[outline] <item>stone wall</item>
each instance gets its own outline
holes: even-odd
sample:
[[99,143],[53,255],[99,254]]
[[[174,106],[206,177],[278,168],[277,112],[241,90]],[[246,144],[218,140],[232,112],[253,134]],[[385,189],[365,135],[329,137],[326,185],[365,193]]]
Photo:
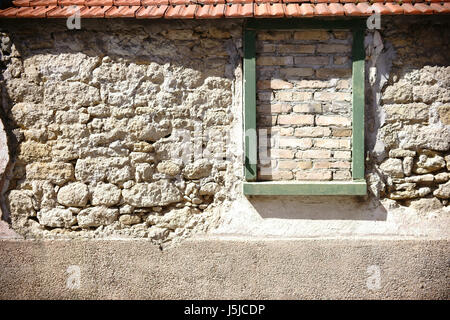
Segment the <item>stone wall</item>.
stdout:
[[257,34],[257,121],[259,137],[259,180],[351,180],[351,152],[351,59],[352,39],[350,31],[303,30],[301,31],[262,31]]
[[[242,20],[187,21],[83,20],[81,30],[67,30],[63,21],[39,21],[3,22],[1,27],[2,109],[1,118],[6,131],[9,163],[2,177],[0,197],[4,217],[18,233],[27,237],[144,237],[160,242],[182,239],[193,232],[286,237],[312,237],[386,235],[448,237],[450,136],[449,111],[450,64],[449,24],[444,18],[382,17],[382,30],[366,32],[366,177],[369,187],[368,197],[246,197],[242,195],[243,166],[242,159]],[[306,147],[280,148],[270,141],[269,155],[277,162],[269,162],[270,175],[260,175],[260,179],[303,179],[299,172],[321,173],[331,172],[325,179],[349,179],[350,153],[348,144],[335,148],[335,141],[349,141],[351,109],[348,97],[351,93],[348,70],[350,35],[331,31],[313,31],[318,39],[300,39],[302,32],[265,32],[258,35],[258,126],[274,138],[311,142]],[[275,176],[271,173],[282,164],[296,169],[285,168],[288,176]],[[295,69],[288,78],[280,75],[284,69]],[[300,171],[296,166],[309,162],[312,167]],[[326,152],[327,157],[317,158],[317,152]],[[327,46],[334,49],[329,52],[318,52]]]
[[371,59],[367,66],[369,81],[367,96],[371,101],[366,104],[368,135],[367,145],[370,157],[368,166],[370,189],[375,196],[395,200],[400,204],[430,211],[447,206],[450,195],[450,89],[450,39],[445,36],[449,30],[449,23],[438,19],[425,21],[418,19],[394,19],[386,17],[383,21],[384,26],[380,33],[370,34],[368,38],[371,43],[368,48],[368,55]]
[[14,167],[4,193],[13,228],[23,235],[37,237],[74,236],[93,237],[109,235],[147,237],[153,240],[164,241],[182,237],[193,230],[204,231],[218,219],[213,208],[227,197],[227,186],[235,177],[232,171],[233,156],[228,157],[226,140],[233,118],[231,110],[234,91],[235,70],[240,62],[236,45],[240,46],[241,24],[175,23],[91,20],[83,21],[82,30],[67,30],[64,22],[38,21],[3,25],[2,42],[4,108],[8,114],[7,125],[18,142],[13,161]]

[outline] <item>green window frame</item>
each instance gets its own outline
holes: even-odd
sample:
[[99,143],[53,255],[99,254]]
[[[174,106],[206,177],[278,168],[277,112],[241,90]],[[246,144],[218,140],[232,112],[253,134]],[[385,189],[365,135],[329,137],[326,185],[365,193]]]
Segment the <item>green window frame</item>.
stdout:
[[[364,177],[364,82],[365,55],[364,42],[365,19],[324,20],[300,19],[252,19],[246,21],[244,29],[244,57],[243,61],[244,81],[243,96],[244,116],[244,173],[243,194],[248,195],[366,195],[367,187]],[[298,181],[294,182],[288,181],[271,181],[257,182],[257,177],[256,102],[256,31],[261,30],[290,30],[293,29],[342,29],[351,30],[353,34],[352,53],[352,181]]]

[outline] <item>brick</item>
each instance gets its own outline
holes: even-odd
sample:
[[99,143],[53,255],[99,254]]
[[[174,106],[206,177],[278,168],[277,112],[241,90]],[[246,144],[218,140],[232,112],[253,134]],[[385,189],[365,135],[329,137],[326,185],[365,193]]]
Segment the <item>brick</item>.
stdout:
[[265,56],[257,58],[256,63],[258,65],[264,66],[279,65],[277,66],[292,65],[293,63],[293,57],[287,56],[289,57],[280,57],[268,56]]
[[300,137],[318,137],[329,136],[331,131],[329,128],[325,127],[304,127],[300,128],[296,128],[295,131],[295,136]]
[[296,158],[307,159],[327,159],[331,157],[331,151],[327,150],[308,150],[306,151],[300,151],[295,154]]
[[314,93],[314,100],[321,101],[328,101],[332,102],[337,101],[351,101],[351,94],[346,92],[318,92]]
[[306,77],[314,75],[314,69],[310,68],[282,68],[284,69],[280,69],[280,74],[284,77],[288,78],[295,77]]
[[270,115],[260,114],[259,116],[258,114],[257,121],[259,126],[271,126],[276,124],[277,120],[277,116],[275,115]]
[[301,81],[294,82],[296,87],[303,88],[313,88],[311,89],[325,88],[330,87],[330,82],[326,81],[312,80],[299,80]]
[[294,40],[327,40],[331,37],[327,31],[317,30],[306,30],[304,31],[298,31],[294,33]]
[[257,92],[257,99],[260,101],[271,101],[273,98],[273,93],[271,92]]
[[349,58],[345,56],[337,56],[333,58],[333,64],[338,65],[343,65],[349,62]]
[[301,103],[303,104],[298,104],[293,107],[293,111],[295,112],[302,113],[321,113],[322,111],[322,105],[319,103]]
[[333,34],[334,38],[340,40],[345,40],[349,38],[350,37],[350,33],[345,31],[334,31]]
[[314,116],[312,115],[299,115],[293,114],[295,115],[280,115],[278,118],[278,124],[283,125],[313,125],[314,123]]
[[352,130],[350,129],[337,128],[333,128],[332,131],[332,135],[335,137],[351,137],[352,135]]
[[351,162],[347,161],[338,161],[336,162],[331,162],[331,168],[348,169],[351,167]]
[[333,173],[333,180],[351,180],[351,175],[350,171],[347,170],[343,171],[340,170]]
[[308,180],[327,181],[331,180],[332,176],[332,172],[329,170],[314,170],[310,171],[298,171],[295,176],[296,180]]
[[271,149],[270,151],[270,155],[272,158],[279,159],[293,159],[295,155],[295,153],[293,150],[285,149]]
[[314,146],[319,148],[334,149],[346,149],[350,148],[350,140],[346,139],[342,140],[343,139],[315,139],[314,142]]
[[315,52],[315,46],[313,45],[293,44],[282,44],[277,46],[276,51],[279,53],[304,53],[306,54]]
[[335,78],[347,78],[351,77],[351,69],[347,68],[332,69],[326,68],[321,68],[316,70],[316,75],[317,77],[322,79]]
[[311,100],[312,98],[312,92],[298,92],[282,91],[278,91],[280,92],[276,92],[276,99],[282,101],[300,101]]
[[292,32],[290,31],[268,31],[266,32],[258,32],[257,35],[257,40],[266,40],[271,41],[284,40],[288,40],[292,38]]
[[290,170],[297,169],[308,169],[312,168],[312,163],[311,161],[285,160],[282,160],[278,161],[278,168],[281,169],[292,169]]
[[288,128],[280,128],[280,135],[283,136],[293,136],[294,134],[294,128],[290,127]]
[[346,53],[351,51],[351,46],[343,44],[319,44],[317,47],[317,53]]
[[314,169],[327,169],[331,168],[331,162],[329,161],[315,161],[314,164]]
[[335,151],[333,157],[336,159],[351,159],[351,151]]
[[276,51],[276,45],[274,44],[269,44],[258,42],[257,47],[257,51],[260,52],[267,53],[271,53]]
[[295,59],[294,60],[296,65],[309,65],[307,66],[314,65],[328,65],[330,60],[331,59],[327,56],[304,56],[300,57],[295,57]]
[[290,83],[286,81],[278,79],[274,79],[270,80],[261,80],[257,82],[257,89],[261,90],[270,89],[288,89],[293,87],[293,84]]
[[301,139],[292,137],[280,137],[279,140],[279,147],[281,148],[286,147],[302,149],[307,149],[312,147],[312,140],[308,138]]
[[349,118],[341,116],[317,116],[316,119],[316,125],[323,126],[332,126],[343,127],[347,127],[351,126],[351,121]]
[[268,169],[270,170],[261,170],[260,174],[259,175],[260,178],[266,180],[275,180],[279,181],[284,180],[292,180],[293,178],[293,172],[286,170],[287,171],[275,170]]
[[257,112],[260,113],[276,113],[289,112],[292,110],[292,106],[285,104],[263,104],[265,105],[261,105],[257,106]]
[[350,82],[347,80],[339,80],[336,85],[336,89],[346,89],[350,88]]
[[276,166],[277,161],[275,160],[271,160],[271,156],[270,158],[267,152],[262,152],[258,154],[258,165],[265,168],[271,168]]

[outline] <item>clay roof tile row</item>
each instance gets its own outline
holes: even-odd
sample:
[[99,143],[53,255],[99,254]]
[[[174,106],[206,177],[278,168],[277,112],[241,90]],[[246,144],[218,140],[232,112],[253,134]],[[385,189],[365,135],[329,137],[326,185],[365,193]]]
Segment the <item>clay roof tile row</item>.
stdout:
[[0,11],[0,18],[64,18],[69,17],[78,11],[81,18],[143,18],[191,19],[235,18],[251,17],[262,18],[305,17],[321,16],[325,17],[334,16],[368,16],[376,12],[383,15],[395,15],[399,14],[412,15],[445,14],[450,13],[450,0],[404,0],[400,2],[381,0],[373,0],[369,2],[357,2],[357,0],[13,0],[14,6]]

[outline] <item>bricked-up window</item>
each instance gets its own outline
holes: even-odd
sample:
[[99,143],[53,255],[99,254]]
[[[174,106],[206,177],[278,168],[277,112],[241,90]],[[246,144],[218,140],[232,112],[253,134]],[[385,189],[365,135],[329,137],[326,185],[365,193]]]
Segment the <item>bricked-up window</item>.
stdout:
[[344,194],[355,195],[366,194],[366,185],[364,179],[364,66],[363,24],[361,20],[325,21],[311,21],[297,20],[281,21],[269,20],[264,22],[252,21],[247,24],[244,39],[244,76],[245,174],[244,193],[249,195],[296,194]]

